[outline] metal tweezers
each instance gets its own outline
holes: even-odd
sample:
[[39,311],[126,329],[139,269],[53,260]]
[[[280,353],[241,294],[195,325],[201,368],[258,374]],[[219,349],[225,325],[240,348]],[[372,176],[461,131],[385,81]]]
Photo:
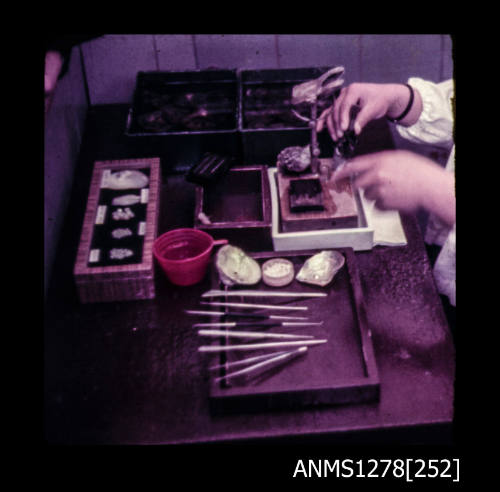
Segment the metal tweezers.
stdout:
[[350,117],[348,129],[345,132],[341,139],[337,142],[334,153],[334,160],[337,160],[336,164],[340,164],[339,160],[344,161],[349,159],[353,157],[356,145],[357,145],[358,139],[354,131],[354,122],[361,108],[357,105],[353,105],[350,110]]
[[292,351],[282,351],[244,359],[237,361],[210,367],[211,370],[224,368],[235,367],[248,364],[253,364],[245,368],[213,379],[216,383],[226,379],[254,372],[274,364],[282,363],[290,359],[299,355],[305,354],[308,350],[306,346],[302,346],[297,349]]

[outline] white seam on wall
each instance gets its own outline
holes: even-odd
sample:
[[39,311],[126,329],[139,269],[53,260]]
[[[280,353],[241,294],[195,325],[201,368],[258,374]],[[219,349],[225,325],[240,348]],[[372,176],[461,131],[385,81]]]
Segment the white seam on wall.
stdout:
[[158,52],[156,40],[156,36],[154,35],[152,35],[152,39],[154,55],[155,62],[156,66],[156,70],[158,71],[160,66],[159,63]]

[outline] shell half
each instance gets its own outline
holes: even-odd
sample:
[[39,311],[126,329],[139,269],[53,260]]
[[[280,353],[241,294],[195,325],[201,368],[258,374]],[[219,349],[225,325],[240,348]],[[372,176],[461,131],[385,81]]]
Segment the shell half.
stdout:
[[260,265],[254,259],[249,256],[241,249],[233,245],[227,244],[220,248],[217,253],[215,264],[221,280],[226,286],[239,285],[254,285],[260,281],[262,275]]
[[332,281],[336,273],[341,269],[345,262],[345,259],[343,255],[337,251],[331,250],[326,250],[318,253],[307,259],[295,278],[302,282],[315,285],[325,286]]
[[124,170],[107,174],[103,174],[101,188],[104,188],[117,190],[142,188],[148,185],[149,179],[145,174],[137,170]]

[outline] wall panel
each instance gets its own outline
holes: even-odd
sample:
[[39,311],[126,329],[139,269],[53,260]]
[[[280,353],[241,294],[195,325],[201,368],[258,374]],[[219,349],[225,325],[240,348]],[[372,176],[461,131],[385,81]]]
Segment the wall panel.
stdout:
[[356,35],[320,35],[278,35],[279,65],[282,68],[305,67],[312,67],[316,66],[331,67],[341,65],[345,67],[345,79],[347,83],[359,80],[360,72],[360,36]]
[[169,35],[165,34],[149,35],[106,35],[82,45],[89,89],[91,104],[130,103],[132,96],[137,72],[143,70],[167,70],[178,71],[214,68],[245,69],[283,68],[343,65],[346,69],[346,83],[357,81],[378,82],[405,82],[412,74],[435,81],[451,77],[453,67],[451,52],[451,40],[449,36],[436,34],[389,35],[325,34],[194,34]]
[[153,38],[156,49],[156,53],[158,65],[158,69],[162,71],[182,71],[195,70],[197,69],[192,35],[154,35]]
[[200,69],[214,68],[231,69],[237,68],[248,69],[254,69],[277,68],[277,56],[275,39],[275,35],[246,35],[231,34],[227,35],[194,35],[199,66]]
[[89,89],[91,104],[127,103],[131,101],[137,72],[141,71],[158,70],[152,35],[106,35],[83,44],[82,47],[85,59],[85,67]]
[[363,35],[361,41],[361,81],[381,83],[392,82],[403,83],[411,76],[417,76],[434,81],[439,81],[441,74],[441,65],[442,55],[441,50],[442,42],[440,35]]

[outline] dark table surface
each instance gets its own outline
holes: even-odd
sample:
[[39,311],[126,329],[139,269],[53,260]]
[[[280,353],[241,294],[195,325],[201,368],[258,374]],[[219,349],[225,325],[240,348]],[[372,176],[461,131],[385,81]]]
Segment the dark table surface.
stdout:
[[[401,216],[408,243],[405,247],[376,247],[371,251],[356,254],[380,379],[380,401],[370,403],[317,407],[296,410],[214,416],[209,413],[207,375],[196,349],[200,342],[182,310],[193,307],[193,300],[209,287],[209,277],[193,287],[174,287],[160,274],[156,275],[157,296],[153,300],[80,305],[72,275],[94,160],[159,156],[162,160],[163,179],[160,209],[159,231],[193,224],[194,186],[186,182],[176,163],[171,162],[161,140],[147,142],[123,136],[128,107],[119,104],[90,108],[70,202],[45,307],[44,352],[44,381],[45,439],[51,443],[141,444],[237,442],[318,443],[445,443],[450,441],[454,411],[455,348],[436,288],[418,223],[414,216]],[[385,122],[379,121],[367,128],[360,147],[366,151],[391,148],[392,142]]]

